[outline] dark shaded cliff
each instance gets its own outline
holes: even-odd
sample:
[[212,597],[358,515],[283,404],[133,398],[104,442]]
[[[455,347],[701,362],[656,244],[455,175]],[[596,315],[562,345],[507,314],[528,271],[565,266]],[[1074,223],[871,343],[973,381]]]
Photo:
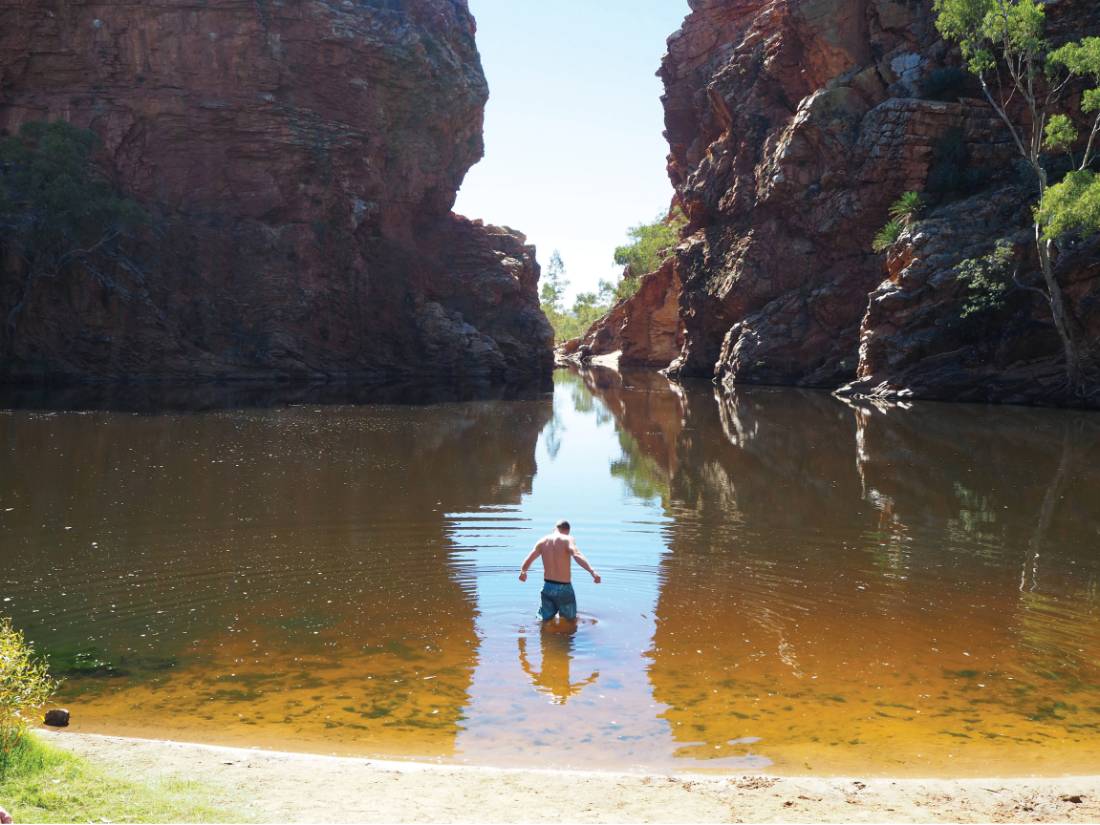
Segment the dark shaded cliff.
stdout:
[[12,256],[1,256],[0,318],[7,318],[0,341],[0,379],[293,378],[374,380],[413,375],[486,377],[508,381],[548,375],[551,331],[538,306],[535,252],[519,233],[466,220],[450,212],[463,175],[482,155],[482,117],[488,93],[475,43],[475,24],[464,0],[402,0],[343,2],[324,0],[220,0],[208,3],[17,0],[0,5],[0,128],[13,133],[23,122],[63,118],[103,139],[102,158],[120,189],[141,203],[153,218],[126,265],[112,264],[96,278],[74,266],[54,277],[28,279]]
[[[690,223],[671,270],[647,276],[637,296],[596,325],[583,342],[592,354],[622,352],[622,363],[667,367],[671,375],[715,377],[727,385],[757,382],[835,388],[859,380],[848,392],[997,401],[1057,401],[1062,378],[1061,351],[1046,302],[1035,294],[1013,288],[997,313],[965,317],[965,292],[955,268],[964,259],[985,254],[1003,237],[1015,242],[1019,269],[1027,272],[1029,208],[1035,197],[1017,174],[1010,137],[935,29],[930,3],[883,0],[691,0],[691,13],[671,39],[662,66],[669,175]],[[1086,245],[1059,259],[1060,277],[1075,315],[1094,340],[1100,336],[1100,248]],[[870,246],[894,199],[909,189],[925,193],[930,208],[889,254],[889,265]],[[1046,5],[1052,39],[1100,32],[1100,10],[1084,0],[1062,0]]]

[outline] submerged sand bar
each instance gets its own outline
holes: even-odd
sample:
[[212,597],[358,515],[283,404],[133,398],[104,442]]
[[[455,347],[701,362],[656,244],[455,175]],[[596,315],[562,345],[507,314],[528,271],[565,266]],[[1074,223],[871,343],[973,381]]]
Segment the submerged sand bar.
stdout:
[[682,774],[659,775],[452,766],[277,752],[83,734],[41,732],[47,742],[137,778],[182,778],[203,782],[212,789],[214,800],[262,821],[297,822],[524,822],[547,821],[605,822],[868,821],[928,822],[949,821],[971,822],[1100,821],[1100,775],[1051,778],[923,779],[786,777]]

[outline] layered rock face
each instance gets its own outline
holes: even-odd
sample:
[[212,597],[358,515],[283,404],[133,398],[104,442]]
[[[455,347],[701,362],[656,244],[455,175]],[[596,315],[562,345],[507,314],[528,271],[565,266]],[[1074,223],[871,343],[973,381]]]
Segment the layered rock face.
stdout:
[[669,259],[655,272],[646,274],[640,281],[638,290],[630,299],[617,303],[607,315],[597,321],[582,337],[565,342],[558,350],[565,361],[582,362],[593,355],[618,353],[619,364],[664,368],[678,355],[683,344],[678,302],[680,287],[678,270],[673,260]]
[[[621,351],[624,363],[664,362],[672,375],[718,377],[725,383],[774,383],[835,388],[860,377],[862,388],[908,389],[925,397],[964,397],[1008,400],[1049,391],[1033,379],[1059,373],[1060,349],[1042,299],[1012,297],[1007,318],[980,328],[960,320],[962,286],[917,296],[917,285],[897,290],[898,267],[872,252],[871,240],[888,218],[889,205],[904,191],[935,192],[929,199],[940,222],[922,223],[892,254],[922,261],[921,283],[957,282],[955,267],[966,256],[988,252],[996,240],[1026,228],[1029,197],[1023,187],[1013,188],[1015,151],[1003,126],[983,100],[935,29],[930,3],[887,0],[691,0],[691,13],[671,39],[662,66],[669,175],[690,222],[676,257],[674,276],[659,279],[678,306],[678,353],[668,361],[662,352],[640,353],[629,317],[649,312],[655,301],[640,294],[590,334],[584,343],[595,353]],[[1069,297],[1084,324],[1100,330],[1095,298],[1100,292],[1096,264],[1079,257]],[[1100,13],[1079,0],[1063,0],[1047,10],[1056,36],[1060,28],[1077,36],[1100,25]],[[965,222],[956,201],[977,189],[998,193],[994,205],[977,198]],[[924,302],[928,311],[913,314],[912,305]]]
[[[941,207],[914,226],[887,256],[888,278],[871,293],[861,328],[857,379],[839,390],[841,394],[881,398],[918,397],[952,400],[1018,403],[1078,402],[1065,396],[1065,378],[1060,341],[1050,319],[1050,309],[1043,295],[1017,287],[1007,293],[1002,308],[969,316],[959,311],[969,299],[969,289],[956,273],[959,262],[988,254],[996,239],[1005,238],[1013,247],[1015,273],[1038,272],[1033,233],[1029,225],[1031,192],[1011,183]],[[1088,341],[1100,340],[1100,238],[1061,251],[1055,273]]]
[[464,0],[223,0],[199,4],[170,1],[69,3],[58,0],[13,0],[0,6],[0,128],[14,132],[25,121],[62,118],[95,131],[103,140],[103,157],[122,191],[139,201],[153,216],[153,227],[126,266],[115,266],[101,279],[76,271],[28,284],[10,264],[0,280],[0,312],[18,311],[4,333],[0,377],[11,379],[64,376],[90,378],[292,377],[380,379],[409,375],[468,375],[506,380],[548,375],[552,333],[538,306],[535,253],[520,233],[467,220],[450,212],[463,175],[482,156],[482,119],[487,90],[475,44],[475,24]]

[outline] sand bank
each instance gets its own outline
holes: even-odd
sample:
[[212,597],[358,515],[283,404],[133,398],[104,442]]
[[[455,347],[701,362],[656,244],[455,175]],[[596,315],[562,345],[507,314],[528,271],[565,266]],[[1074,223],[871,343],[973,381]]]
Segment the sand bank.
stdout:
[[1011,779],[916,779],[627,774],[623,773],[484,768],[275,752],[85,734],[41,732],[46,741],[133,777],[179,777],[208,783],[217,801],[267,822],[694,822],[785,821],[789,822],[936,821],[1051,822],[1100,820],[1100,776]]

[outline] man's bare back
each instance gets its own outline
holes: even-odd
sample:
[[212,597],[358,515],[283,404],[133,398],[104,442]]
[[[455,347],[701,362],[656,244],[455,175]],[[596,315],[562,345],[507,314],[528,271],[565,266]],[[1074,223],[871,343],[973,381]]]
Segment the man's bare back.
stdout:
[[592,575],[594,582],[599,584],[602,580],[582,554],[571,536],[568,522],[560,521],[555,532],[539,540],[523,562],[519,575],[519,581],[526,581],[528,570],[536,558],[542,557],[545,581],[541,595],[542,603],[539,614],[543,620],[549,620],[560,613],[563,618],[571,620],[576,619],[576,601],[571,582],[571,564],[574,560]]
[[536,558],[541,557],[544,570],[544,579],[560,583],[571,583],[571,562],[574,558],[580,566],[591,574],[595,583],[600,583],[601,578],[592,568],[577,546],[575,541],[569,534],[556,531],[538,541],[524,562],[520,572],[520,581],[526,581],[527,571]]

